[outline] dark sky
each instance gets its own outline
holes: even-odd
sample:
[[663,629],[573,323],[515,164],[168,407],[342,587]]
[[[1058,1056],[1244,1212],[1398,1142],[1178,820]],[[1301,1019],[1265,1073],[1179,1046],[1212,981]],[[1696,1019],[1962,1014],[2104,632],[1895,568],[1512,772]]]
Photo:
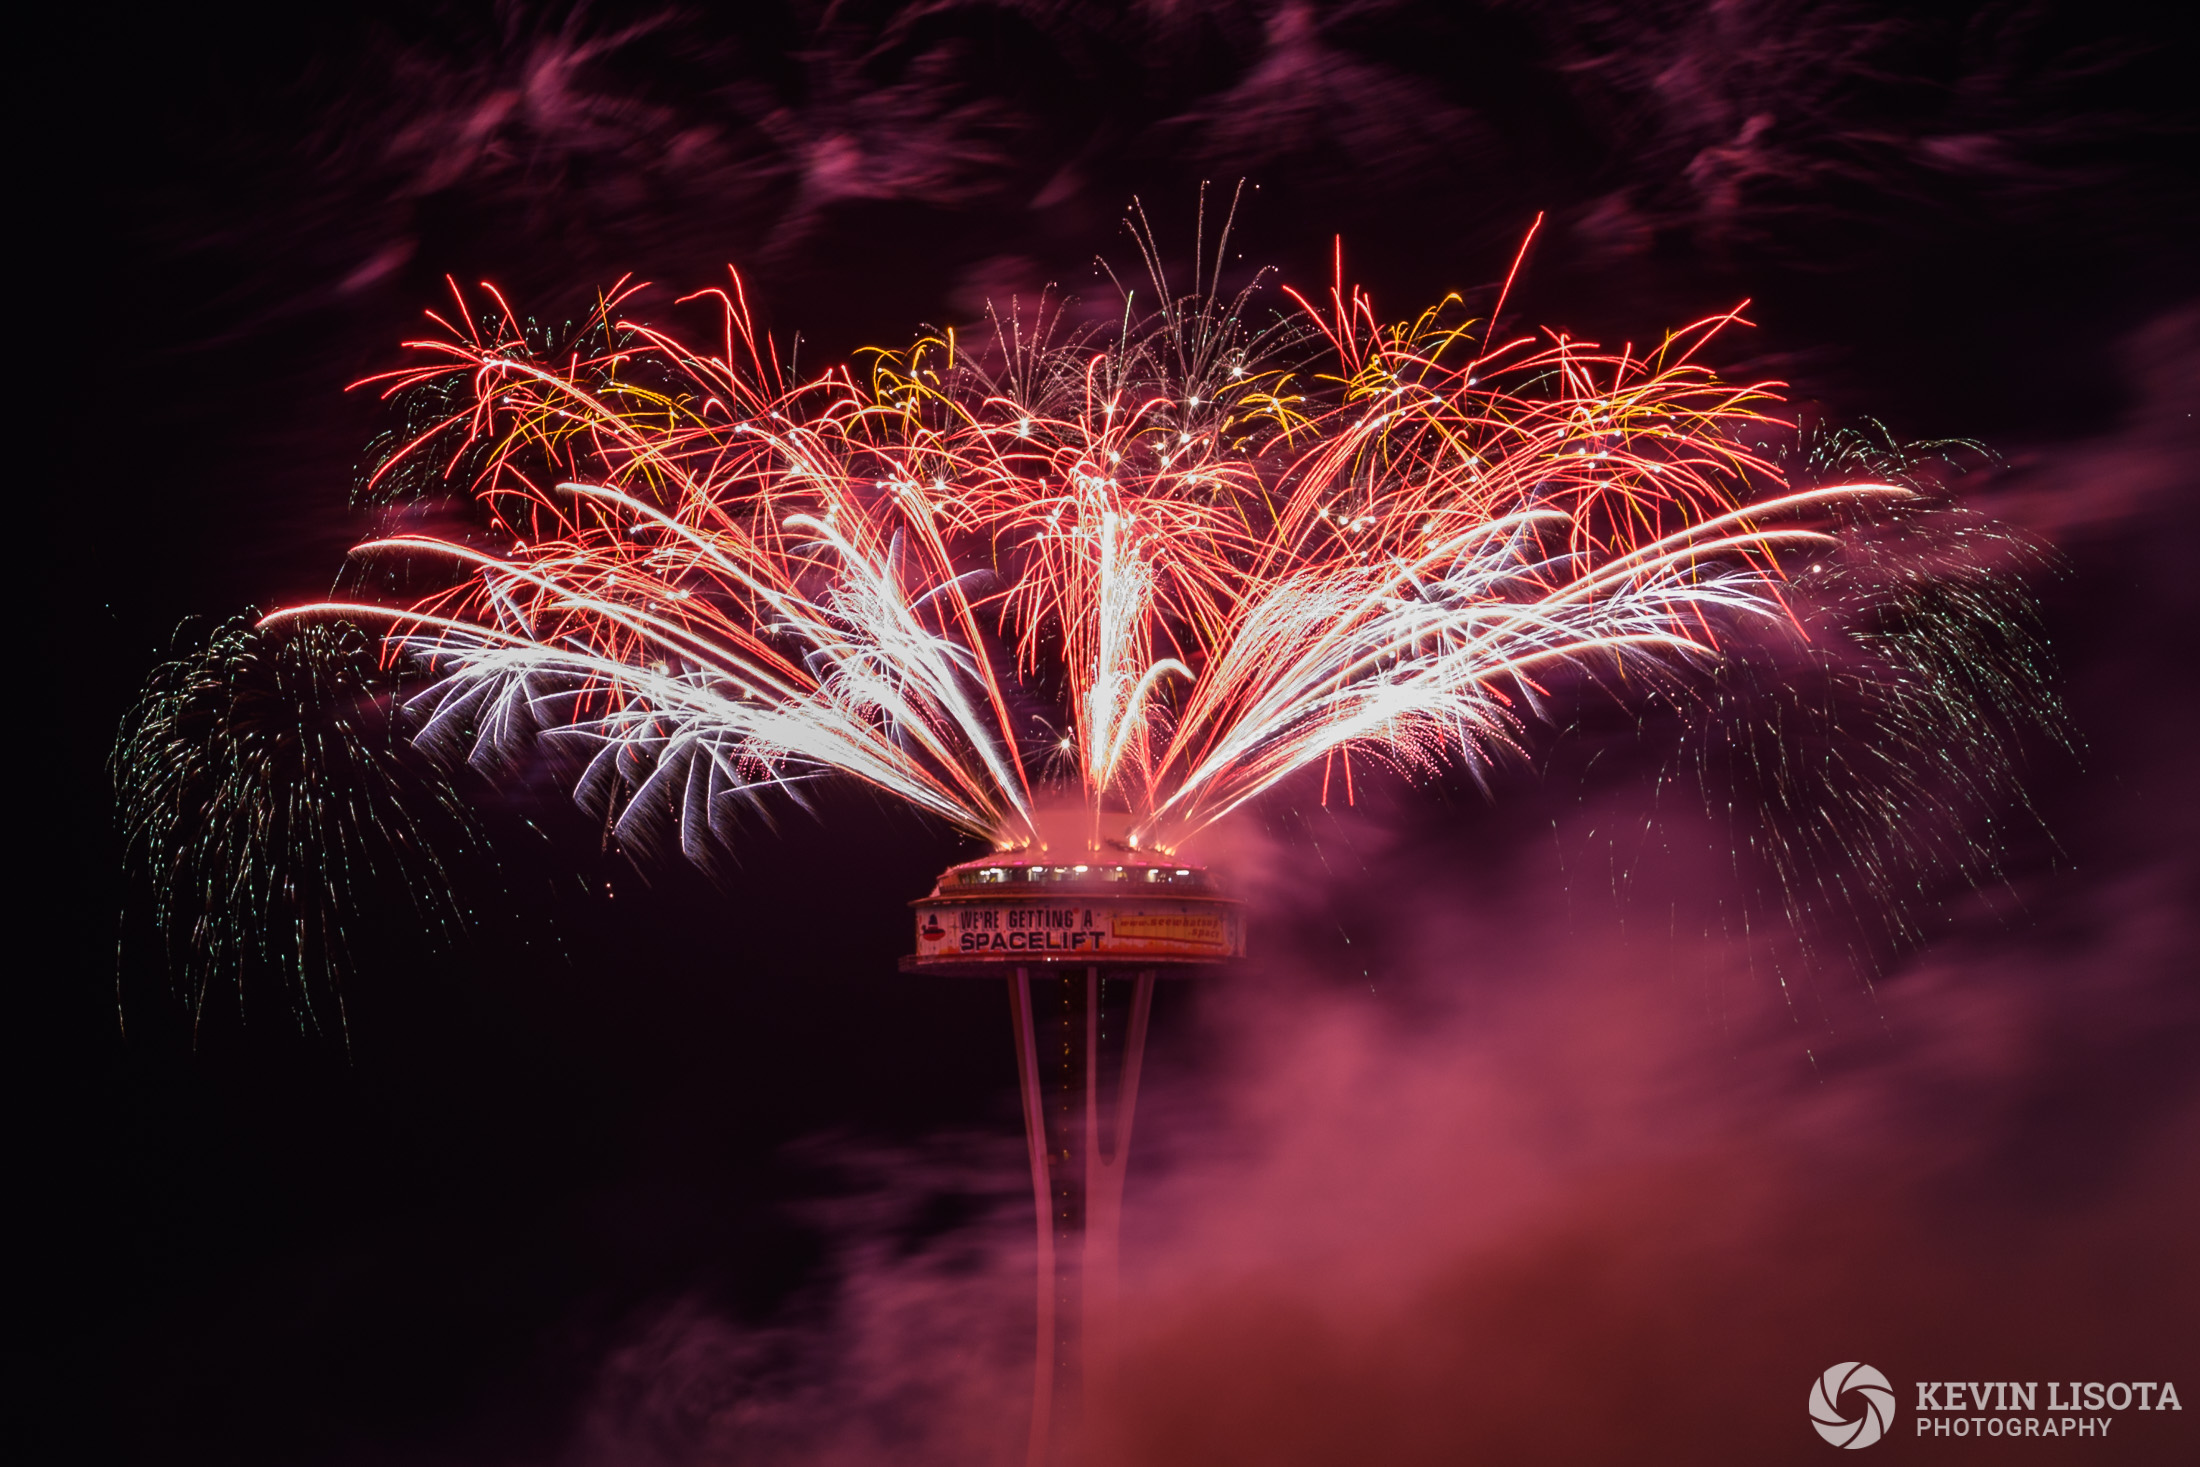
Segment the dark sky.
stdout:
[[[29,1345],[42,1460],[319,1464],[986,1460],[1015,1296],[1019,1152],[1004,1006],[991,986],[896,979],[906,903],[960,847],[857,794],[750,835],[720,877],[604,855],[583,817],[511,790],[489,801],[502,864],[470,878],[481,920],[453,949],[366,912],[348,1045],[297,1033],[278,1000],[220,1000],[194,1041],[151,946],[116,938],[126,902],[103,767],[113,727],[178,623],[319,595],[370,522],[349,494],[380,409],[344,385],[389,363],[451,274],[556,317],[629,272],[671,297],[741,269],[772,328],[817,363],[1050,283],[1089,292],[1134,196],[1181,256],[1201,182],[1247,183],[1239,250],[1302,286],[1324,279],[1333,239],[1391,316],[1455,289],[1484,301],[1534,217],[1548,219],[1511,311],[1587,337],[1636,340],[1748,298],[1756,328],[1726,346],[1731,373],[1780,376],[1831,418],[1985,443],[2001,457],[1965,493],[2054,550],[2037,584],[2079,737],[2026,769],[2044,823],[2005,818],[2005,881],[1914,912],[1922,940],[1872,959],[1767,966],[1738,925],[1702,833],[1628,856],[1609,832],[1664,808],[1642,766],[1558,757],[1495,786],[1390,791],[1335,819],[1277,820],[1244,878],[1267,912],[1262,959],[1235,985],[1165,996],[1130,1289],[1143,1306],[1134,1461],[1605,1461],[1670,1443],[1686,1459],[1772,1461],[1822,1452],[1801,1407],[1818,1369],[1864,1357],[1898,1378],[2177,1379],[2200,1410],[2200,1208],[2191,687],[2199,338],[2190,80],[2153,7],[2114,4],[1034,4],[306,7],[282,16],[68,13],[22,65],[42,99],[44,195],[17,216],[34,325],[16,340],[21,439],[54,441],[28,493],[48,518],[38,673],[60,696],[21,707],[33,817],[17,847],[51,882],[18,922],[51,946],[17,966],[18,1208],[38,1216]],[[2091,1460],[2193,1461],[2196,1419],[2127,1417]]]

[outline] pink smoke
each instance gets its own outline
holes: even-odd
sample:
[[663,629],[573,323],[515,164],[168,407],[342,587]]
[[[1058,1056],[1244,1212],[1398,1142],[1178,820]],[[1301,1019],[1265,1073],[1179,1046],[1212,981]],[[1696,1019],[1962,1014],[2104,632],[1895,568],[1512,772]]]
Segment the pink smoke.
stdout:
[[[1923,950],[1889,959],[1875,978],[1744,932],[1728,869],[1669,858],[1616,880],[1584,857],[1599,830],[1684,821],[1633,788],[1550,802],[1549,823],[1459,813],[1457,833],[1412,833],[1380,810],[1314,817],[1312,843],[1240,836],[1229,857],[1256,901],[1258,958],[1241,977],[1163,995],[1179,1022],[1161,1039],[1141,1108],[1125,1230],[1125,1409],[1094,1442],[1094,1465],[1824,1460],[1805,1413],[1811,1382],[1836,1361],[1870,1361],[1903,1393],[1883,1459],[1983,1460],[2034,1447],[1913,1438],[1909,1381],[2176,1380],[2188,1413],[2122,1416],[2089,1461],[2192,1461],[2200,1403],[2200,1168],[2200,991],[2191,983],[2199,906],[2190,838],[2162,812],[2200,808],[2184,736],[2196,701],[2143,640],[2111,640],[2070,686],[2097,770],[2050,812],[2063,852],[2026,856],[2008,890],[1950,911]],[[643,1322],[603,1367],[571,1463],[1008,1463],[1019,1456],[1029,1356],[1029,1228],[1013,1136],[942,1141],[930,1156],[869,1163],[877,1185],[835,1224],[847,1244],[838,1292],[768,1330],[741,1329],[686,1303]],[[2191,498],[2190,324],[2145,336],[2139,374],[2155,391],[2116,440],[2057,451],[2007,478],[2005,506],[2070,539],[2080,578],[2104,552],[2134,568],[2137,610],[2190,598],[2184,582],[2132,547],[2171,537]],[[986,1217],[910,1250],[889,1240],[915,1198],[949,1186],[997,1197]]]

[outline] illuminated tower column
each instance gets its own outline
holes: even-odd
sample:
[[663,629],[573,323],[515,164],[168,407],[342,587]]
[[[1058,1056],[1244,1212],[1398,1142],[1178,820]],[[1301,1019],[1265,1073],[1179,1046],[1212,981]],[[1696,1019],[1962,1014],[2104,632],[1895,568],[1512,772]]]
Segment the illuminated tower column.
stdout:
[[1093,841],[1068,862],[1045,847],[1000,853],[949,868],[930,895],[916,902],[917,953],[902,960],[903,971],[1007,979],[1037,1220],[1036,1354],[1028,1458],[1033,1467],[1070,1456],[1085,1427],[1112,1411],[1116,1373],[1117,1285],[1122,1197],[1146,1034],[1157,977],[1190,975],[1243,955],[1240,904],[1218,893],[1205,869],[1110,841]]

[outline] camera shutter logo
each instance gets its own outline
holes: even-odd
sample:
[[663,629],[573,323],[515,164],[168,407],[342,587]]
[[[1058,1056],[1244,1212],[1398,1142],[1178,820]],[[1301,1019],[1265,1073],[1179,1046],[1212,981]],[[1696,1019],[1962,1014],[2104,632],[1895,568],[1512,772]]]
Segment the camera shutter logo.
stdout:
[[[1875,1368],[1855,1361],[1832,1366],[1814,1383],[1810,1395],[1810,1418],[1819,1435],[1831,1445],[1858,1450],[1876,1443],[1891,1426],[1895,1411],[1895,1395],[1889,1380]],[[1851,1405],[1860,1407],[1860,1414],[1852,1417],[1843,1414],[1843,1396],[1852,1395]]]

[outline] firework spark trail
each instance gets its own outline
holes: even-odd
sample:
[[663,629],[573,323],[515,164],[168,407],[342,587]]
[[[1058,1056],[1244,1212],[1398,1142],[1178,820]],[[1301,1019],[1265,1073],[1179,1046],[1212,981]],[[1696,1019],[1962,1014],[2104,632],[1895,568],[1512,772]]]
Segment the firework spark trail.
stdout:
[[1646,355],[1553,338],[1493,342],[1451,302],[1389,326],[1339,269],[1328,304],[1254,326],[1251,294],[1172,297],[1103,331],[1066,331],[1060,309],[993,319],[994,340],[976,353],[949,332],[792,385],[773,368],[738,289],[714,293],[724,321],[715,355],[623,319],[615,293],[561,356],[531,341],[509,309],[417,347],[430,359],[382,380],[393,393],[435,393],[444,411],[389,455],[384,474],[437,461],[475,497],[500,545],[411,533],[369,542],[357,554],[436,559],[456,573],[444,590],[401,606],[330,602],[281,614],[380,612],[402,653],[433,672],[424,737],[501,755],[538,736],[582,750],[576,793],[632,841],[669,819],[690,856],[740,808],[831,773],[853,777],[1006,849],[1036,839],[1035,808],[1051,799],[1128,812],[1132,840],[1167,848],[1305,768],[1369,756],[1404,768],[1484,764],[1516,745],[1553,669],[1669,677],[1713,658],[1744,624],[1795,621],[1782,592],[1791,552],[1823,549],[1833,511],[1910,492],[1883,482],[1787,491],[1777,466],[1743,445],[1772,395],[1722,382],[1692,356],[1732,315],[1698,324]]
[[377,895],[398,895],[414,919],[411,928],[436,941],[466,928],[481,882],[454,880],[456,872],[494,870],[487,830],[456,784],[415,747],[392,707],[397,680],[376,662],[374,637],[343,621],[318,621],[271,634],[240,620],[179,638],[124,722],[111,759],[128,868],[150,891],[149,920],[187,991],[194,1030],[204,1018],[218,978],[245,990],[247,972],[270,968],[286,978],[292,1014],[302,1031],[349,1033],[340,980],[356,959],[361,914]]
[[1984,891],[2000,881],[2006,844],[2019,830],[2052,841],[2021,776],[2034,756],[2076,756],[2079,745],[2054,685],[2054,660],[2026,581],[2054,573],[2055,559],[2027,535],[1951,503],[1935,486],[1993,461],[1982,445],[1958,440],[1902,445],[1881,428],[1870,434],[1805,422],[1777,454],[1795,483],[1828,484],[1867,478],[1910,487],[1917,493],[1846,524],[1838,553],[1805,566],[1795,606],[1808,640],[1732,645],[1694,689],[1692,715],[1672,746],[1670,773],[1701,790],[1729,857],[1765,914],[1784,913],[1790,932],[1841,936],[1868,972],[1874,948],[1906,946],[1923,936],[1914,919],[1960,882]]

